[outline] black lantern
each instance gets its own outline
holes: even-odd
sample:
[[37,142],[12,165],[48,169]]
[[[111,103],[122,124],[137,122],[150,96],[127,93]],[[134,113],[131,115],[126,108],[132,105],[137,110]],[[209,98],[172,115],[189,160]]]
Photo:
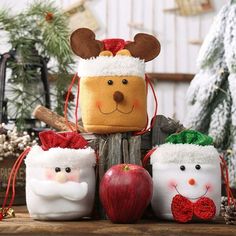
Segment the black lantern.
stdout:
[[[6,88],[10,85],[14,86],[14,78],[9,79],[8,67],[10,69],[12,74],[17,74],[13,72],[17,68],[11,65],[21,65],[21,68],[25,71],[29,71],[35,76],[31,76],[31,80],[27,82],[27,86],[31,86],[28,92],[29,93],[29,97],[32,96],[34,97],[34,101],[32,101],[32,108],[39,104],[43,105],[50,109],[50,93],[48,79],[48,73],[47,64],[49,60],[48,58],[45,58],[39,55],[33,43],[30,58],[27,60],[22,60],[22,56],[18,52],[20,50],[14,49],[1,55],[0,60],[0,123],[7,123],[11,121],[17,122],[17,114],[13,115],[10,114],[11,102],[6,92]],[[34,128],[36,124],[36,120],[31,117],[31,113],[26,116],[28,117],[24,117],[24,122],[28,129]],[[37,83],[40,84],[41,91],[37,91],[37,86],[33,86]],[[19,80],[21,75],[19,74],[17,79]],[[18,104],[22,103],[19,98]]]

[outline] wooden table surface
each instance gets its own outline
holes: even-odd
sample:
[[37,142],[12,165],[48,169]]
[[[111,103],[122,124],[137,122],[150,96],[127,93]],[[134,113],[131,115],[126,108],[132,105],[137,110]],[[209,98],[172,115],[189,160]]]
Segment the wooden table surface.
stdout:
[[219,219],[213,222],[207,223],[195,223],[181,224],[170,222],[161,222],[157,220],[150,221],[142,220],[135,224],[114,224],[107,220],[93,221],[95,220],[70,221],[66,222],[44,221],[37,221],[30,219],[25,206],[14,207],[16,214],[16,218],[6,219],[0,222],[0,235],[49,235],[124,235],[154,235],[163,236],[161,235],[169,236],[202,235],[213,236],[217,235],[221,236],[230,235],[236,235],[236,226],[228,225],[224,223],[223,219]]

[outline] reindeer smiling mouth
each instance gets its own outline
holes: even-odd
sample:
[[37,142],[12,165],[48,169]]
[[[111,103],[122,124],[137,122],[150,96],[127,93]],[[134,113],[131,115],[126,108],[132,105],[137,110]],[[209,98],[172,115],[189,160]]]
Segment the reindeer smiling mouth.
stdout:
[[118,108],[118,104],[116,104],[116,108],[113,110],[109,112],[103,112],[100,107],[99,105],[98,107],[99,111],[103,114],[105,115],[109,115],[117,111],[118,112],[124,114],[129,114],[133,112],[134,108],[134,106],[132,106],[131,110],[127,112],[125,112],[121,110]]
[[102,111],[101,107],[99,105],[98,107],[99,111],[103,114],[105,115],[109,115],[117,111],[118,112],[124,114],[128,114],[132,113],[134,109],[134,104],[132,107],[128,112],[123,111],[119,109],[119,104],[124,100],[124,96],[122,92],[118,91],[115,91],[113,95],[113,99],[116,103],[116,105],[115,109],[109,112],[106,112]]

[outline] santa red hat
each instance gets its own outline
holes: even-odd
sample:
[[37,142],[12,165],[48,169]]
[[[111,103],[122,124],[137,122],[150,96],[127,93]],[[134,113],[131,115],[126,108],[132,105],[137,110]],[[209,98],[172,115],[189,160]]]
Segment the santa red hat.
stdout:
[[75,132],[71,132],[57,133],[53,131],[44,131],[39,134],[39,137],[42,144],[41,146],[37,145],[33,146],[30,151],[25,160],[26,165],[38,168],[42,167],[49,168],[54,168],[57,166],[64,167],[79,168],[83,167],[84,168],[90,168],[96,165],[96,155],[94,150],[90,147],[88,147],[88,143],[79,133]]

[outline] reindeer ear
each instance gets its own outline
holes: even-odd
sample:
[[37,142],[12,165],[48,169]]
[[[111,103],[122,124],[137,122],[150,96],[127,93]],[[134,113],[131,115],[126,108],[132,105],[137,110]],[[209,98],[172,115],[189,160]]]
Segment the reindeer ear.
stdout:
[[79,28],[72,33],[70,39],[70,44],[72,49],[74,53],[84,59],[89,59],[89,58],[98,56],[101,51],[102,51],[103,47],[103,43],[100,41],[95,39],[95,35],[94,32],[89,29],[85,28]]
[[137,57],[141,59],[145,60],[145,62],[153,60],[153,59],[159,55],[161,46],[160,45],[159,41],[153,36],[148,34],[140,33],[138,34],[136,34],[134,38],[134,42],[132,42],[128,43],[125,47],[125,49],[128,49],[133,57]]

